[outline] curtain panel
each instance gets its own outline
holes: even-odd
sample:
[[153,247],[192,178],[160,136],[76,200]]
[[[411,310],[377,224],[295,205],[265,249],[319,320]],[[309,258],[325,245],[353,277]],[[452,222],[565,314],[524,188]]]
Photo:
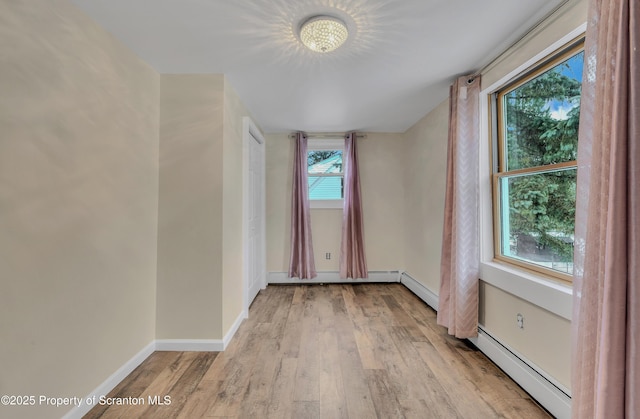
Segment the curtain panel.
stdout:
[[479,295],[479,233],[478,216],[479,194],[479,103],[480,77],[465,76],[457,79],[450,89],[450,106],[445,203],[445,215],[443,233],[441,265],[441,279],[437,323],[448,328],[448,333],[459,338],[477,337]]
[[291,213],[290,250],[290,259],[288,276],[303,279],[311,279],[317,276],[315,265],[312,240],[308,186],[307,145],[307,136],[297,132],[295,137]]
[[344,202],[341,247],[339,269],[341,278],[368,278],[368,273],[364,247],[364,225],[363,221],[360,182],[358,167],[357,138],[356,132],[352,132],[345,137],[345,148],[343,156],[344,172]]
[[574,286],[572,330],[572,414],[574,418],[640,418],[640,131],[640,85],[639,81],[640,5],[637,0],[591,0],[589,6],[579,132],[575,244],[574,255]]

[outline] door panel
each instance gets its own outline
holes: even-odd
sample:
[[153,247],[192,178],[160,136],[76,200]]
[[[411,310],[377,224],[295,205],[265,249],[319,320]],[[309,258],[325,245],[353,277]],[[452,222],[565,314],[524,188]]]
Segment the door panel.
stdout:
[[262,236],[264,229],[264,206],[263,175],[264,171],[263,146],[251,133],[249,141],[249,185],[248,240],[249,257],[248,270],[248,304],[250,304],[264,285],[264,257],[262,244],[263,240]]

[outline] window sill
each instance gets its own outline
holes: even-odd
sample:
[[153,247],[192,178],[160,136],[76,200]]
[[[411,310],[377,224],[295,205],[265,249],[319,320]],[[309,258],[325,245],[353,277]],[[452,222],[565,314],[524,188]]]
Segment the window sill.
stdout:
[[309,200],[311,210],[312,209],[343,209],[344,203],[344,199],[335,199],[333,200]]
[[482,281],[547,310],[570,321],[572,317],[572,306],[573,290],[571,286],[561,283],[538,274],[497,262],[481,262],[480,273]]

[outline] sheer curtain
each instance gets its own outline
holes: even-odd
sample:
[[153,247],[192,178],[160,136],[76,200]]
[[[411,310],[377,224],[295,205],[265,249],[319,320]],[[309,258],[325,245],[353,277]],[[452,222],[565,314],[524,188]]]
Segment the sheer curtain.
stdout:
[[364,248],[364,234],[359,173],[358,165],[356,133],[352,132],[345,137],[345,148],[343,156],[344,174],[344,203],[340,260],[340,278],[368,278],[368,274]]
[[313,251],[308,190],[307,145],[307,136],[301,133],[296,133],[294,153],[291,217],[291,234],[290,239],[291,245],[288,277],[297,277],[301,279],[310,279],[317,276]]
[[448,333],[459,338],[477,337],[478,316],[479,256],[478,196],[479,192],[479,100],[480,78],[459,77],[450,89],[450,106],[444,225],[441,264],[441,278],[437,323],[448,328]]
[[640,418],[640,161],[640,74],[638,45],[640,41],[640,9],[638,0],[590,0],[586,40],[578,155],[577,203],[575,245],[574,312],[573,317],[572,414],[574,418]]

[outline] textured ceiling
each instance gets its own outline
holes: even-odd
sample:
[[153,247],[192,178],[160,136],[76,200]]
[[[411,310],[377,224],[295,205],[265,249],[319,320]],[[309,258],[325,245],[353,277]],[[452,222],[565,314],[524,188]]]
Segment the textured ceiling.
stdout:
[[[160,73],[224,73],[264,132],[357,130],[402,133],[447,97],[449,85],[456,76],[475,72],[516,40],[562,1],[560,0],[226,0],[72,0],[82,9]],[[326,13],[341,17],[348,25],[352,35],[343,47],[329,54],[312,53],[302,46],[296,36],[299,22],[310,16]]]

